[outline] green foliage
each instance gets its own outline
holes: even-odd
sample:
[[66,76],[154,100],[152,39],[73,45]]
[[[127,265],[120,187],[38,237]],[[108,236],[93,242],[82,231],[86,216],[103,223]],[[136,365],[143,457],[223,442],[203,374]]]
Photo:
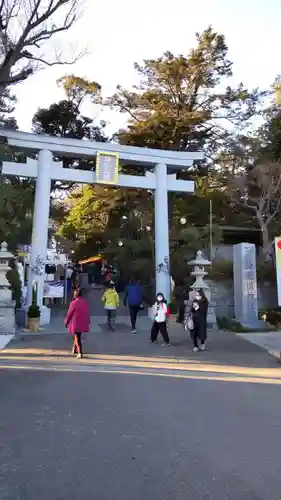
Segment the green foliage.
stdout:
[[[28,244],[30,240],[32,225],[32,216],[34,200],[35,184],[34,180],[20,178],[16,176],[10,177],[6,177],[2,175],[0,178],[0,241],[6,241],[11,251],[15,252],[20,244]],[[24,154],[15,153],[4,145],[0,145],[0,153],[1,161],[25,161]]]
[[211,267],[208,270],[208,278],[212,279],[216,281],[224,281],[229,280],[233,278],[233,263],[232,261],[222,260],[214,260]]
[[169,306],[170,308],[171,314],[173,314],[173,315],[177,314],[178,310],[178,305],[176,301],[174,300],[173,299]]
[[281,328],[281,308],[279,307],[278,307],[274,309],[264,309],[259,312],[259,318],[263,320],[275,327],[276,329],[280,330]]
[[[172,274],[176,280],[187,278],[190,272],[190,267],[189,269],[186,262],[195,258],[196,252],[200,249],[205,250],[206,256],[209,257],[210,235],[210,231],[209,227],[191,227],[183,228],[175,227],[172,231],[170,235],[171,261],[171,266]],[[213,243],[218,244],[221,240],[221,232],[218,226],[213,226]]]
[[243,330],[243,326],[240,323],[233,319],[231,319],[227,317],[217,317],[217,324],[219,329],[232,331],[235,332],[240,332]]
[[256,269],[257,273],[257,277],[258,281],[271,283],[272,285],[276,286],[276,271],[275,266],[274,266],[272,261],[266,261],[266,262],[259,260],[258,259]]
[[37,319],[35,318],[40,318],[41,313],[40,310],[39,306],[35,304],[31,304],[28,310],[28,318]]
[[[210,199],[213,205],[213,225],[244,225],[246,220],[253,220],[252,215],[236,208],[229,203],[225,180],[212,167],[211,162],[228,151],[233,138],[242,127],[246,128],[249,121],[256,113],[257,107],[264,97],[264,93],[257,90],[250,92],[241,85],[235,89],[223,86],[232,73],[232,64],[227,57],[228,51],[224,36],[209,27],[202,33],[196,35],[196,46],[185,56],[166,52],[161,58],[145,60],[142,65],[134,65],[141,80],[132,92],[119,86],[116,92],[106,103],[129,115],[127,126],[117,134],[119,141],[123,144],[154,148],[189,151],[204,150],[207,160],[193,168],[185,169],[177,173],[179,179],[194,180],[196,185],[196,192],[194,196],[169,193],[169,206],[173,272],[178,273],[178,268],[183,265],[184,259],[198,250],[198,240],[201,247],[208,248],[208,236],[203,234],[204,230],[194,228],[206,228],[209,223]],[[190,240],[179,245],[180,235],[179,220],[183,215],[187,221],[187,230],[191,236]],[[197,232],[196,238],[191,234]],[[236,131],[233,135],[233,125]]]
[[21,306],[21,284],[19,275],[18,271],[16,267],[12,267],[7,271],[6,276],[7,281],[9,282],[10,288],[12,291],[12,300],[16,302],[16,308],[20,308]]
[[148,285],[149,284],[145,284],[143,287],[143,300],[150,308],[155,302],[156,291],[155,288],[155,283],[151,283]]
[[264,115],[265,119],[264,123],[259,130],[259,137],[261,141],[261,145],[260,156],[268,161],[279,162],[281,161],[281,109],[280,105],[274,105],[267,109]]
[[107,242],[107,236],[106,231],[111,211],[114,207],[117,194],[114,189],[110,189],[98,186],[94,186],[87,185],[82,188],[78,188],[73,190],[65,201],[65,213],[58,234],[72,241],[76,245],[77,255],[82,257],[91,255],[95,252],[99,252],[104,249]]
[[116,93],[106,102],[122,112],[129,113],[130,117],[127,128],[118,134],[121,143],[142,146],[164,149],[196,151],[206,147],[211,154],[229,137],[226,123],[230,122],[238,127],[243,123],[245,127],[247,120],[255,113],[255,105],[259,98],[259,93],[255,91],[251,93],[244,88],[241,83],[235,90],[228,86],[222,90],[222,86],[226,79],[232,76],[232,64],[227,57],[228,49],[223,35],[215,32],[210,26],[200,34],[196,34],[196,47],[185,56],[181,55],[177,56],[168,51],[160,58],[144,60],[143,65],[135,64],[135,68],[140,76],[140,83],[133,92],[127,90],[119,86]]
[[[34,116],[32,121],[33,131],[40,134],[44,133],[49,135],[74,139],[87,139],[104,143],[107,139],[104,133],[104,128],[105,124],[95,125],[92,118],[81,115],[79,109],[76,104],[71,101],[63,100],[58,103],[54,103],[48,108],[40,108]],[[82,158],[78,159],[58,156],[55,160],[61,161],[64,168],[78,168],[84,170],[92,170],[95,166],[95,160],[91,159],[87,160]],[[71,188],[73,183],[58,181],[52,183],[52,189],[61,189],[65,190]]]
[[38,284],[36,281],[33,285],[32,292],[32,304],[38,305],[37,304],[37,298],[38,288]]
[[[32,224],[32,215],[34,199],[34,192],[35,184],[33,180],[20,178],[16,176],[8,177],[0,175],[0,241],[6,241],[10,250],[14,253],[17,249],[19,244],[28,244],[30,240]],[[6,161],[21,162],[25,162],[25,155],[21,153],[16,153],[5,144],[0,144],[0,162]],[[17,126],[15,119],[6,117],[3,121],[4,128],[16,130]]]
[[[92,100],[99,97],[101,88],[99,84],[95,82],[91,82],[73,75],[62,77],[57,83],[63,86],[66,93],[67,98],[57,103],[52,104],[49,108],[39,108],[32,121],[33,131],[40,134],[47,134],[52,136],[69,138],[74,139],[86,139],[97,142],[105,142],[108,140],[104,132],[105,122],[95,123],[92,117],[84,116],[81,112],[80,107],[84,99],[88,96],[92,96]],[[58,157],[54,160],[62,161],[64,168],[78,168],[84,170],[93,170],[95,167],[95,159],[72,158],[66,157]],[[54,188],[66,190],[72,187],[73,183],[57,181],[52,183]]]
[[245,327],[239,322],[234,319],[230,319],[226,317],[217,317],[217,324],[219,329],[226,330],[236,333],[242,333],[261,332],[266,331],[264,332],[272,331],[267,328],[261,329],[263,328],[257,328],[253,329]]
[[102,128],[93,125],[93,119],[82,115],[74,102],[66,100],[61,101],[53,104],[48,108],[40,108],[34,116],[32,122],[34,132],[39,133],[43,133],[54,136],[76,139],[86,139],[102,142],[106,140],[102,130]]
[[57,81],[58,85],[63,87],[67,96],[68,100],[75,105],[79,109],[83,101],[88,97],[95,104],[101,104],[101,85],[94,81],[90,81],[84,78],[79,77],[72,74],[73,75],[67,75],[61,78]]

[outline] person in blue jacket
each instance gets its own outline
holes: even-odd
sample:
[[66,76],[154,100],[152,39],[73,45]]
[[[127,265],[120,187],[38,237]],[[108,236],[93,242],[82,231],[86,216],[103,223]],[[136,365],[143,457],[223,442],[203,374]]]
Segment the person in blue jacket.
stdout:
[[128,305],[129,309],[131,323],[132,329],[132,333],[135,334],[136,332],[136,322],[138,313],[142,308],[142,288],[140,284],[135,280],[131,279],[128,285],[126,286],[124,296],[124,306]]

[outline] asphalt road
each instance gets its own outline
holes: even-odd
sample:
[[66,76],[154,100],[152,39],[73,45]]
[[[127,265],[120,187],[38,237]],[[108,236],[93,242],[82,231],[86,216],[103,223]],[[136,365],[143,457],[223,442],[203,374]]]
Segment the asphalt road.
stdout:
[[[195,358],[193,369],[185,372],[188,377],[177,378],[175,372],[163,369],[145,375],[139,370],[129,372],[117,367],[115,372],[98,371],[85,360],[85,371],[71,358],[63,371],[52,361],[42,361],[42,370],[33,369],[13,368],[15,361],[7,359],[10,368],[2,366],[0,373],[0,500],[231,500],[279,500],[281,488],[280,462],[281,456],[281,414],[280,379],[277,374],[278,368],[273,360],[253,346],[246,349],[249,362],[258,354],[259,361],[254,384],[247,379],[247,367],[240,381],[230,381],[227,376],[216,379],[209,374],[208,357]],[[197,377],[196,363],[204,375],[202,379]],[[161,363],[168,363],[169,359],[161,358]],[[160,357],[160,349],[152,352]],[[49,363],[49,370],[44,370],[45,363]],[[246,345],[237,340],[237,346]],[[233,362],[232,371],[236,370]]]

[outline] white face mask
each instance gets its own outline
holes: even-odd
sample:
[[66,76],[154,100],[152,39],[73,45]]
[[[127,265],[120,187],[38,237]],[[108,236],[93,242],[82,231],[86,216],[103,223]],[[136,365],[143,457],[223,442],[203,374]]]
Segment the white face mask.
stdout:
[[196,300],[201,300],[201,296],[200,295],[196,295]]
[[163,297],[161,296],[157,296],[157,301],[162,302],[163,301]]

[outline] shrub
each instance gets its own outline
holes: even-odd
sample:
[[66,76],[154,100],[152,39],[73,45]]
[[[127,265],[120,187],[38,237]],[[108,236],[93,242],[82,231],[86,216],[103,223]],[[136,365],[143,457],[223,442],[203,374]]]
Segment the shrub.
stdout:
[[264,315],[266,317],[265,320],[270,324],[276,328],[281,330],[281,308],[279,307],[280,308],[270,309],[265,309],[260,311],[259,314],[260,319],[264,319]]
[[16,303],[16,308],[20,308],[21,306],[21,284],[19,275],[18,271],[16,267],[13,267],[7,271],[6,275],[6,279],[8,280],[12,294],[12,298]]
[[28,310],[28,318],[40,318],[40,314],[41,314],[39,306],[35,305],[37,304],[31,304]]
[[276,285],[276,270],[272,262],[265,262],[257,261],[257,267],[256,265],[257,273],[257,277],[258,281],[262,281],[271,283],[272,284]]
[[273,329],[267,328],[257,328],[253,329],[251,328],[245,327],[239,322],[234,319],[232,319],[225,317],[217,317],[217,324],[219,329],[227,330],[232,332],[239,333],[244,333],[270,331],[275,331],[276,329],[275,324]]
[[155,300],[155,286],[151,284],[152,285],[147,285],[143,287],[143,299],[145,303],[149,306],[151,306],[154,304]]
[[177,314],[178,309],[177,304],[178,303],[174,300],[173,299],[169,305],[171,313],[172,314]]
[[207,269],[208,275],[207,279],[208,278],[212,279],[216,281],[223,281],[228,280],[233,278],[233,265],[232,261],[222,260],[218,261],[214,260],[210,269]]
[[217,317],[217,322],[218,328],[235,332],[241,332],[245,331],[245,328],[239,322],[234,319],[232,319],[225,317]]

